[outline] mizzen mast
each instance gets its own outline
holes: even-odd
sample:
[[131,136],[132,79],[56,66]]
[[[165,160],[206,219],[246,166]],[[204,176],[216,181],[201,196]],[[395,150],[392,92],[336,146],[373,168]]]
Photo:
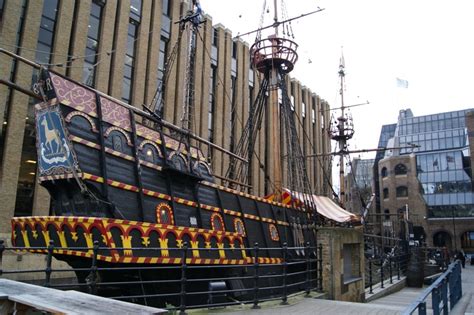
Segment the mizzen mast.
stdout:
[[339,201],[342,207],[344,207],[345,198],[344,175],[344,165],[345,167],[344,157],[348,152],[348,148],[347,141],[353,137],[354,131],[352,119],[351,115],[345,113],[344,96],[345,74],[345,66],[344,57],[342,56],[340,60],[339,71],[340,85],[341,107],[341,115],[337,119],[337,123],[331,126],[330,133],[331,139],[337,141],[339,148],[339,179],[340,183],[339,196]]

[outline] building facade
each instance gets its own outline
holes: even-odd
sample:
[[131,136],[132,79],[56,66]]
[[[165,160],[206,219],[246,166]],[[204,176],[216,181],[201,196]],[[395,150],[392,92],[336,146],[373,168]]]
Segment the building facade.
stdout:
[[430,246],[446,246],[453,250],[462,249],[468,252],[474,250],[474,197],[472,185],[472,155],[474,116],[472,109],[415,117],[409,109],[401,111],[395,129],[384,126],[385,130],[393,131],[393,136],[386,142],[386,147],[399,149],[387,150],[383,159],[376,160],[381,217],[382,229],[384,234],[396,233],[400,230],[392,224],[383,224],[384,221],[396,221],[407,214],[414,227],[414,236]]
[[345,194],[346,200],[344,204],[346,205],[346,210],[350,211],[355,214],[360,215],[367,206],[373,193],[373,184],[374,186],[373,177],[374,179],[373,172],[374,159],[369,159],[353,158],[350,164],[350,168],[345,177],[347,193]]
[[[186,1],[120,0],[116,1],[94,0],[0,0],[0,48],[12,52],[135,106],[151,106],[156,91],[166,74],[163,115],[165,120],[180,126],[183,109],[183,91],[186,75],[185,62],[187,51],[186,40],[177,44],[179,30],[177,21],[188,12],[190,4]],[[197,44],[194,92],[195,107],[193,132],[230,151],[234,149],[259,89],[259,73],[251,69],[248,43],[233,38],[231,31],[221,25],[212,25],[212,17],[206,16],[200,27]],[[36,181],[36,155],[34,121],[34,97],[0,84],[0,188],[0,233],[6,236],[10,231],[9,219],[14,216],[48,214],[50,205],[49,194]],[[329,124],[329,104],[294,78],[287,82],[295,113],[302,122],[298,129],[303,152],[308,155],[330,152],[330,140],[325,129]],[[5,54],[0,54],[0,77],[34,93],[37,71],[27,64],[13,60]],[[256,142],[256,154],[261,158],[252,160],[252,183],[255,194],[264,195],[270,192],[267,170],[263,164],[269,151],[264,124]],[[318,194],[327,194],[330,189],[327,177],[331,162],[318,160],[308,163],[309,179]],[[215,175],[225,174],[228,160],[220,151],[206,152]],[[171,55],[176,55],[176,62],[169,64]]]

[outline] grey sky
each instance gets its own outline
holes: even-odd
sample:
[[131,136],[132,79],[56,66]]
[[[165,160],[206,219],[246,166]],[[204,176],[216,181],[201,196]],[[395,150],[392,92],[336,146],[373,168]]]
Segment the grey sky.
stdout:
[[[329,102],[333,108],[339,105],[337,72],[342,45],[346,64],[346,105],[368,101],[372,104],[351,109],[356,130],[351,149],[376,148],[381,125],[396,122],[399,109],[411,107],[415,115],[421,115],[473,107],[471,92],[474,82],[471,75],[474,71],[474,42],[472,33],[474,29],[474,1],[464,0],[443,1],[413,0],[323,0],[319,1],[294,0],[286,2],[288,16],[292,17],[322,7],[324,11],[292,22],[295,38],[299,45],[299,60],[292,75]],[[213,23],[221,23],[233,31],[234,35],[252,30],[258,27],[264,0],[201,0],[202,9],[213,17]],[[409,81],[409,89],[396,88],[396,77]],[[265,25],[270,24],[274,13],[265,13]],[[255,38],[254,34],[242,38],[251,44]],[[266,1],[271,8],[274,1]],[[364,155],[372,158],[373,153]]]

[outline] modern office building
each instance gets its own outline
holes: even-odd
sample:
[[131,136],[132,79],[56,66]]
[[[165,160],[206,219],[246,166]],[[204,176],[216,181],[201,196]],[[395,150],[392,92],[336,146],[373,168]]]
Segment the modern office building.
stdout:
[[374,159],[369,159],[353,158],[350,163],[350,167],[345,178],[346,184],[345,186],[347,190],[345,204],[346,206],[346,210],[350,211],[355,214],[360,215],[368,205],[373,192],[374,179],[373,172]]
[[[176,22],[190,10],[188,1],[119,0],[115,1],[95,0],[20,0],[16,1],[0,0],[0,48],[17,54],[135,106],[150,105],[167,67],[169,72],[164,92],[165,100],[163,115],[167,121],[179,125],[182,114],[184,77],[187,42],[177,43],[179,28]],[[221,25],[212,25],[212,17],[206,15],[199,31],[196,55],[195,80],[195,112],[192,129],[195,133],[229,150],[233,150],[249,113],[249,109],[259,90],[259,74],[250,67],[249,44],[233,38],[231,31]],[[5,54],[0,54],[0,77],[24,88],[24,93],[0,84],[0,233],[7,239],[10,232],[10,218],[15,215],[48,215],[50,206],[49,194],[36,181],[36,155],[34,121],[34,99],[25,92],[35,93],[36,71],[29,65],[13,60]],[[325,129],[329,124],[329,104],[295,79],[290,79],[287,87],[294,104],[294,112],[302,123],[298,128],[304,154],[322,154],[330,151],[330,139]],[[269,193],[268,174],[264,164],[269,151],[264,125],[256,142],[256,154],[261,158],[253,160],[252,184],[256,194],[264,195]],[[329,161],[308,163],[309,177],[318,194],[327,194],[329,187],[326,181],[330,166]],[[226,159],[217,151],[205,152],[212,160],[213,173],[220,175],[226,171]],[[175,53],[177,59],[172,65],[168,63]]]
[[474,136],[474,112],[470,109],[415,117],[410,109],[400,111],[397,124],[383,126],[381,137],[382,147],[400,149],[386,150],[383,158],[377,156],[375,168],[378,172],[378,194],[381,212],[381,228],[384,234],[397,233],[397,229],[390,224],[383,224],[408,213],[409,220],[413,222],[415,238],[421,239],[431,246],[445,246],[451,249],[463,249],[471,252],[474,248],[474,197],[472,183],[472,172]]

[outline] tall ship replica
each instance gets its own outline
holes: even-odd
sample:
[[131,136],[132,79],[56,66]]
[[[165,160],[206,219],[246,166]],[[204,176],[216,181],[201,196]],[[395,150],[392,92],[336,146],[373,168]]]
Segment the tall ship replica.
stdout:
[[[42,101],[36,105],[36,128],[39,182],[50,192],[52,200],[52,216],[12,218],[12,237],[14,245],[35,253],[46,253],[49,245],[55,258],[66,262],[75,269],[79,284],[87,282],[90,268],[92,258],[97,260],[101,282],[115,282],[127,280],[170,280],[168,284],[146,284],[146,294],[155,294],[159,303],[177,304],[175,298],[166,298],[166,293],[176,291],[179,285],[171,279],[180,279],[181,271],[163,267],[187,263],[187,279],[227,277],[226,286],[232,290],[244,292],[253,285],[252,271],[248,269],[218,269],[211,266],[265,264],[276,266],[259,280],[275,286],[281,285],[282,278],[272,276],[281,273],[281,262],[288,262],[288,272],[298,270],[290,264],[293,259],[316,255],[316,229],[322,219],[317,208],[317,200],[307,176],[305,160],[299,142],[296,125],[285,83],[297,60],[297,43],[278,33],[282,24],[274,13],[273,34],[264,38],[258,36],[250,51],[253,68],[262,74],[263,80],[240,140],[232,152],[220,147],[193,133],[194,83],[195,54],[201,17],[200,3],[195,2],[191,11],[179,21],[179,41],[187,39],[185,102],[181,127],[162,120],[164,86],[159,88],[153,104],[141,110],[36,64],[31,64],[40,69],[38,89]],[[272,170],[274,193],[266,198],[252,195],[249,177],[257,134],[264,119],[270,119],[272,143],[272,158],[269,166]],[[228,156],[228,167],[223,185],[218,185],[202,146],[219,150]],[[208,287],[207,283],[190,282],[185,287],[190,293]],[[354,216],[341,210],[338,217],[350,222]],[[188,296],[189,303],[201,303],[198,294]],[[282,163],[280,145],[285,146],[288,154]],[[174,50],[167,62],[168,67],[178,55]],[[289,291],[302,290],[296,284]],[[289,248],[286,255],[282,251],[283,246]],[[127,267],[121,273],[112,270]],[[130,290],[134,284],[119,289]],[[163,86],[168,81],[164,75]]]

